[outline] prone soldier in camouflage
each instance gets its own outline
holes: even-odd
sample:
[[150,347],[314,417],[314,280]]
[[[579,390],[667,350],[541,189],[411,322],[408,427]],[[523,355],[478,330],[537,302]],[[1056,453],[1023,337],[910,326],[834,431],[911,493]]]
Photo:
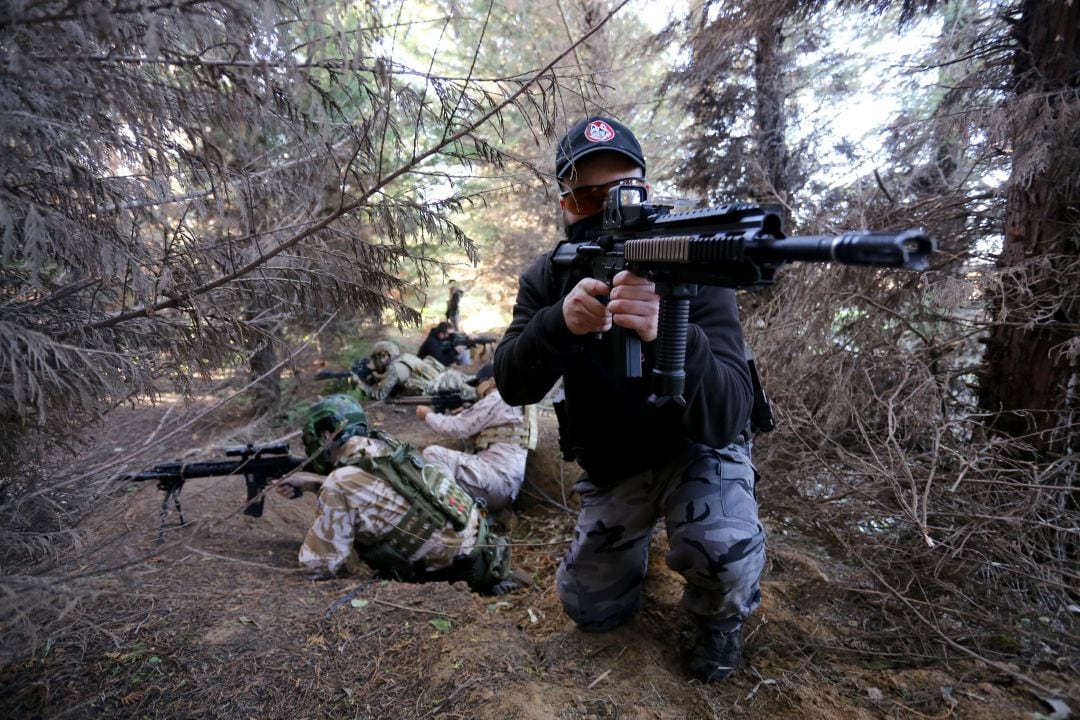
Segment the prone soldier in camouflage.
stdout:
[[471,452],[465,452],[436,445],[429,445],[421,451],[425,459],[452,474],[461,486],[476,498],[482,498],[492,512],[509,506],[516,498],[524,479],[528,450],[536,448],[537,423],[534,405],[523,408],[509,406],[500,395],[493,376],[493,365],[489,363],[480,368],[475,377],[466,382],[476,390],[479,401],[457,414],[436,414],[429,406],[417,406],[416,416],[440,433],[468,441]]
[[303,429],[303,439],[313,472],[298,472],[277,482],[276,491],[291,499],[305,491],[318,492],[318,514],[299,551],[299,562],[320,579],[331,578],[358,559],[375,569],[377,576],[408,582],[463,581],[475,592],[500,595],[518,586],[510,577],[510,548],[504,539],[490,532],[481,507],[443,470],[424,461],[413,449],[383,433],[368,430],[366,416],[360,404],[347,395],[329,395],[310,407]]
[[370,356],[373,373],[371,379],[360,384],[367,396],[374,400],[384,400],[392,396],[411,396],[425,394],[430,383],[446,370],[445,366],[433,357],[421,359],[415,355],[401,352],[396,344],[385,340],[374,343]]

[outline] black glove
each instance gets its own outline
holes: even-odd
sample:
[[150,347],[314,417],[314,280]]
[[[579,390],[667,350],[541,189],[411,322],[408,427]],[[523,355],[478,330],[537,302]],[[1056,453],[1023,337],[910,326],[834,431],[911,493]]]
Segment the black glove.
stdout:
[[495,584],[488,588],[485,594],[496,596],[501,596],[509,593],[521,587],[521,583],[513,579],[506,579]]

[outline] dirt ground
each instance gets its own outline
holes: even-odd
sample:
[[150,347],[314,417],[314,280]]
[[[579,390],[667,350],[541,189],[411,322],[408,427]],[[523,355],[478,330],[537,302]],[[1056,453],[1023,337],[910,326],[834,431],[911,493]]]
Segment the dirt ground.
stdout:
[[[541,411],[542,442],[530,461],[530,480],[513,516],[504,518],[514,545],[514,562],[532,578],[532,585],[498,598],[474,595],[461,585],[365,582],[366,574],[322,582],[307,580],[297,565],[296,550],[314,514],[314,497],[289,501],[270,493],[261,519],[241,514],[245,487],[238,477],[188,481],[182,497],[186,527],[167,529],[164,544],[157,544],[161,493],[150,483],[111,488],[112,498],[79,526],[80,542],[48,576],[58,578],[54,600],[62,607],[68,586],[78,586],[82,600],[58,619],[39,625],[34,656],[0,654],[0,718],[472,718],[483,720],[715,719],[924,718],[982,719],[1064,717],[1004,673],[960,658],[947,663],[892,656],[863,644],[860,628],[881,618],[865,596],[846,591],[861,579],[819,539],[802,536],[770,516],[768,488],[762,494],[762,509],[770,534],[762,606],[745,628],[748,669],[726,682],[703,687],[685,672],[681,658],[691,630],[678,604],[683,580],[664,566],[665,537],[661,529],[653,540],[645,609],[631,624],[606,635],[584,634],[564,616],[554,590],[554,573],[573,526],[571,486],[577,473],[557,455],[553,416]],[[223,446],[281,438],[285,418],[251,426],[238,412],[226,410],[170,438],[151,462],[203,455]],[[89,467],[209,400],[194,403],[117,409],[80,463]],[[410,409],[373,404],[368,407],[372,422],[415,444],[430,441]],[[313,398],[320,388],[313,381],[299,386],[298,395]]]

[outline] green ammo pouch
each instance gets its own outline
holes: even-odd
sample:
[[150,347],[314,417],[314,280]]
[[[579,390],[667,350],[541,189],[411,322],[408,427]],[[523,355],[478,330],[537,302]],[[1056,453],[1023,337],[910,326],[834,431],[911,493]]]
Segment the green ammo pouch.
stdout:
[[387,442],[393,450],[389,455],[378,456],[362,455],[350,458],[348,462],[384,480],[409,503],[409,509],[399,525],[388,533],[379,545],[388,543],[400,554],[410,558],[435,532],[449,521],[455,530],[460,531],[466,527],[475,502],[453,479],[437,466],[426,463],[410,446],[378,431],[372,431],[371,435]]
[[506,539],[490,532],[485,521],[482,521],[477,540],[477,546],[469,556],[473,564],[473,573],[467,584],[474,590],[484,592],[499,582],[508,578],[511,573],[511,548]]

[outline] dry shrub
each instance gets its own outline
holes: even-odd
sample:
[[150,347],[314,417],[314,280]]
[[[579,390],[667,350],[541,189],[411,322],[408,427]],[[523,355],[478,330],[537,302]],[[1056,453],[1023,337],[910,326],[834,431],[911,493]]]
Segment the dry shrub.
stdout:
[[0,633],[5,638],[0,654],[0,668],[7,666],[18,659],[43,648],[58,629],[71,627],[72,619],[69,615],[81,601],[95,593],[96,582],[62,576],[56,572],[57,565],[66,554],[81,549],[82,535],[74,525],[74,509],[86,499],[87,491],[81,487],[62,493],[41,494],[36,491],[46,488],[49,480],[40,466],[25,462],[12,464],[21,471],[18,480],[0,478],[4,498],[0,508],[0,559],[3,569],[0,579]]
[[749,342],[758,356],[779,422],[778,430],[758,440],[756,457],[765,479],[764,509],[808,531],[831,536],[841,556],[862,565],[865,582],[847,589],[877,604],[881,623],[865,629],[870,646],[910,659],[970,654],[993,664],[1008,658],[1030,668],[1046,663],[1062,668],[1077,661],[1078,642],[1071,629],[1076,599],[1076,460],[1071,456],[1038,451],[1023,439],[1006,439],[986,433],[986,413],[977,408],[973,386],[982,325],[974,285],[951,276],[927,274],[921,277],[805,266],[786,270],[781,287],[746,313]]

